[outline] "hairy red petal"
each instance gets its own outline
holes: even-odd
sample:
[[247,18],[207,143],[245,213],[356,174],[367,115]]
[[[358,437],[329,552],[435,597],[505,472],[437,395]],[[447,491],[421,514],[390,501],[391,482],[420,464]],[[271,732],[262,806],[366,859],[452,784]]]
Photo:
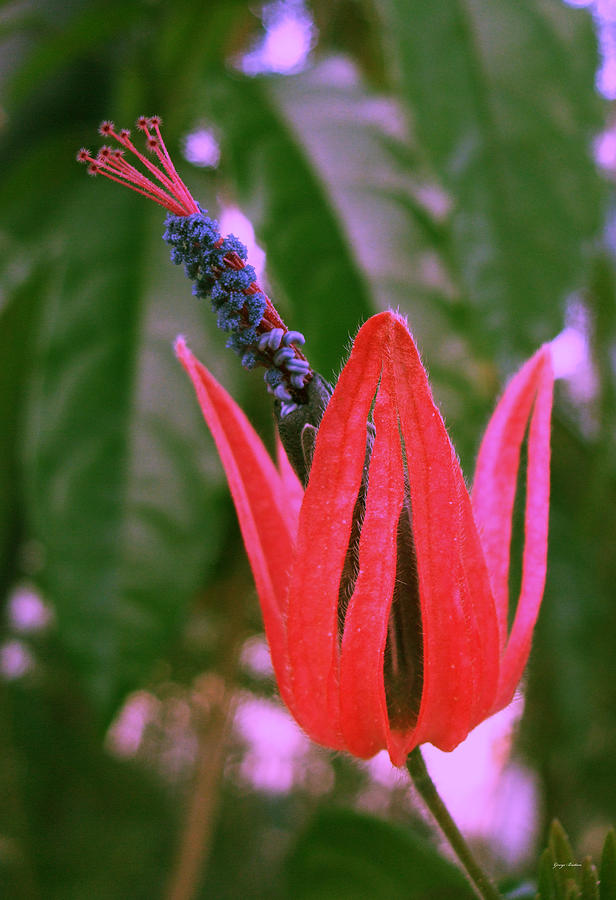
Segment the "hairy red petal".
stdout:
[[338,602],[340,582],[351,531],[354,507],[360,486],[365,456],[367,418],[380,375],[381,361],[371,345],[378,315],[364,325],[356,338],[350,358],[341,375],[319,428],[310,476],[300,514],[295,565],[292,575],[287,620],[289,656],[298,721],[313,739],[327,746],[344,748],[340,724],[339,691]]
[[277,455],[278,471],[280,476],[285,502],[282,506],[282,511],[286,518],[290,532],[295,537],[297,533],[299,514],[304,494],[304,489],[299,479],[289,461],[281,440],[277,437]]
[[481,444],[477,462],[472,494],[473,507],[490,573],[497,608],[501,651],[506,643],[509,599],[508,584],[513,511],[521,449],[538,383],[549,359],[549,350],[544,347],[535,354],[510,381],[492,416]]
[[[544,347],[528,364],[532,375],[522,381],[530,382],[532,391],[536,392],[528,436],[525,523],[525,533],[522,563],[522,583],[512,629],[506,644],[501,662],[498,696],[494,705],[494,712],[502,708],[510,701],[521,677],[529,655],[534,627],[536,622],[544,590],[547,566],[547,550],[549,517],[550,467],[550,428],[554,378],[549,347]],[[514,485],[517,479],[517,468],[509,472]]]
[[284,621],[284,610],[293,550],[293,539],[283,507],[284,493],[281,478],[260,439],[237,404],[208,371],[192,354],[181,337],[176,343],[176,353],[191,378],[204,416],[214,438],[229,484],[257,588],[273,663],[282,698],[293,712],[293,702],[290,690]]
[[497,625],[492,592],[461,470],[439,412],[434,403],[426,375],[415,346],[404,322],[392,316],[392,352],[400,426],[405,444],[411,494],[412,525],[417,561],[423,633],[424,671],[423,695],[416,728],[410,735],[403,736],[403,748],[390,746],[391,759],[399,766],[412,747],[427,740],[448,751],[461,741],[492,703],[496,688],[498,657]]
[[361,533],[359,553],[359,572],[354,592],[348,605],[342,642],[340,696],[342,730],[348,750],[354,755],[366,758],[388,745],[389,727],[384,681],[384,659],[390,613],[395,584],[397,555],[397,527],[404,495],[403,461],[396,412],[393,401],[391,363],[386,357],[387,330],[381,328],[378,338],[372,338],[372,351],[385,358],[374,413],[376,436],[370,466],[366,511]]

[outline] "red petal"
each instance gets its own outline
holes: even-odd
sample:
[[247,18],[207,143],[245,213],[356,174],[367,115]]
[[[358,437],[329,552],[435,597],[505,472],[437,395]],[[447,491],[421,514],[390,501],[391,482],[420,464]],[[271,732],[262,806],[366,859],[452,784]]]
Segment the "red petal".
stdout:
[[297,532],[299,514],[304,494],[304,488],[289,461],[281,441],[277,436],[277,454],[278,470],[283,487],[283,495],[286,501],[282,506],[282,511],[286,518],[290,532],[295,539]]
[[282,698],[293,712],[293,705],[289,685],[288,665],[284,624],[285,601],[293,550],[293,537],[282,509],[285,501],[282,481],[263,444],[238,405],[188,349],[183,339],[179,337],[175,346],[176,353],[191,378],[204,416],[213,436],[229,483],[245,545],[255,580],[273,663]]
[[370,465],[366,511],[361,533],[359,553],[359,572],[354,592],[347,608],[341,652],[340,685],[341,725],[348,750],[354,755],[367,758],[388,745],[389,726],[384,681],[384,658],[390,614],[396,576],[397,550],[397,527],[404,495],[403,461],[392,389],[391,363],[387,358],[389,329],[380,328],[380,333],[372,337],[373,351],[385,360],[374,410],[376,434]]
[[[498,673],[498,647],[496,618],[489,580],[464,481],[441,418],[433,402],[424,370],[405,324],[391,312],[374,317],[359,331],[350,360],[327,410],[333,417],[321,425],[312,473],[300,521],[301,550],[294,575],[289,612],[290,653],[296,702],[302,707],[300,719],[311,735],[324,735],[328,724],[338,726],[336,697],[340,667],[340,726],[349,751],[367,757],[386,744],[395,765],[402,765],[411,747],[427,739],[448,750],[455,746],[487,712],[493,703]],[[413,531],[417,553],[424,638],[424,689],[417,727],[406,734],[390,732],[383,678],[383,661],[396,569],[396,528],[403,497],[403,465],[398,432],[398,417],[405,442],[411,488]],[[338,586],[350,533],[350,517],[361,478],[366,416],[378,383],[375,411],[377,434],[371,464],[366,512],[360,544],[360,572],[346,615],[341,659],[338,654],[337,629]]]
[[295,564],[291,581],[287,622],[289,656],[298,720],[313,739],[328,746],[344,748],[340,727],[339,693],[338,602],[339,586],[351,531],[353,512],[361,481],[365,456],[367,419],[381,371],[381,359],[373,352],[371,343],[380,315],[369,320],[361,329],[355,341],[349,361],[343,370],[319,428],[311,472],[300,515]]
[[[508,570],[512,507],[518,471],[520,448],[533,399],[534,403],[528,436],[525,535],[522,565],[522,583],[513,626],[502,655],[499,688],[493,711],[500,709],[510,701],[521,677],[529,655],[533,632],[542,599],[546,576],[549,509],[550,426],[554,379],[549,346],[545,346],[527,362],[510,384],[498,406],[482,444],[478,466],[479,484],[476,516],[482,520],[489,564],[493,558],[499,576]],[[494,507],[500,494],[504,494],[503,507]],[[500,542],[494,532],[499,525],[503,531]],[[486,499],[491,484],[495,499]],[[506,511],[510,518],[502,522]]]
[[423,633],[424,661],[423,694],[416,729],[408,735],[394,736],[389,751],[395,764],[400,765],[412,747],[427,740],[448,751],[458,744],[490,708],[495,693],[498,668],[497,622],[488,575],[461,470],[441,417],[434,403],[425,372],[409,332],[401,319],[392,317],[392,352],[400,426],[405,444],[411,493],[412,525],[417,561]]
[[[544,347],[535,354],[511,380],[489,423],[479,451],[472,494],[473,507],[490,573],[497,609],[501,650],[506,645],[509,595],[508,587],[512,518],[521,448],[538,385],[547,364],[551,370],[548,348]],[[546,529],[544,544],[547,540],[547,509],[546,505]]]

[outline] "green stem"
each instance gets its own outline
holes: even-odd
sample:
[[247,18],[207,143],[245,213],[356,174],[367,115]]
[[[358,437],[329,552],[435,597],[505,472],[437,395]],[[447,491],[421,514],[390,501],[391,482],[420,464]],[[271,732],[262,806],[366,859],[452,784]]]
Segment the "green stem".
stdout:
[[486,874],[477,862],[442,800],[429,774],[419,747],[412,751],[407,760],[407,767],[413,784],[441,829],[473,884],[479,896],[485,900],[502,900],[501,896]]

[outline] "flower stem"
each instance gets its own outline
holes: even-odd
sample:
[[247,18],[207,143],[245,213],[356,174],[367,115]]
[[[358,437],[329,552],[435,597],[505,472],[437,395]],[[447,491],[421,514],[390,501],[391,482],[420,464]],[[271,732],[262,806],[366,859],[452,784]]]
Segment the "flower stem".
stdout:
[[485,900],[501,900],[501,896],[489,878],[477,862],[437,791],[435,786],[429,774],[419,747],[412,751],[407,760],[407,766],[412,782],[442,831],[473,884],[479,896]]
[[250,594],[242,575],[234,576],[219,588],[225,607],[230,610],[221,638],[220,662],[216,672],[210,672],[211,680],[204,681],[205,707],[211,705],[210,714],[201,725],[198,755],[193,787],[187,803],[186,817],[166,895],[166,900],[194,900],[204,879],[214,831],[227,743],[234,715],[240,649],[246,633],[245,613],[246,599]]

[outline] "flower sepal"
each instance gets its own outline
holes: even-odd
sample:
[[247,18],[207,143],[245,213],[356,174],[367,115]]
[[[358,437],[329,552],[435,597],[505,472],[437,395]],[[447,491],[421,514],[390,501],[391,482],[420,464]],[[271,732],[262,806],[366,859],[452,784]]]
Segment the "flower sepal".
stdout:
[[304,487],[307,485],[315,447],[318,429],[333,392],[332,386],[317,372],[305,388],[306,401],[283,416],[283,403],[277,400],[274,405],[279,435],[288,459]]

